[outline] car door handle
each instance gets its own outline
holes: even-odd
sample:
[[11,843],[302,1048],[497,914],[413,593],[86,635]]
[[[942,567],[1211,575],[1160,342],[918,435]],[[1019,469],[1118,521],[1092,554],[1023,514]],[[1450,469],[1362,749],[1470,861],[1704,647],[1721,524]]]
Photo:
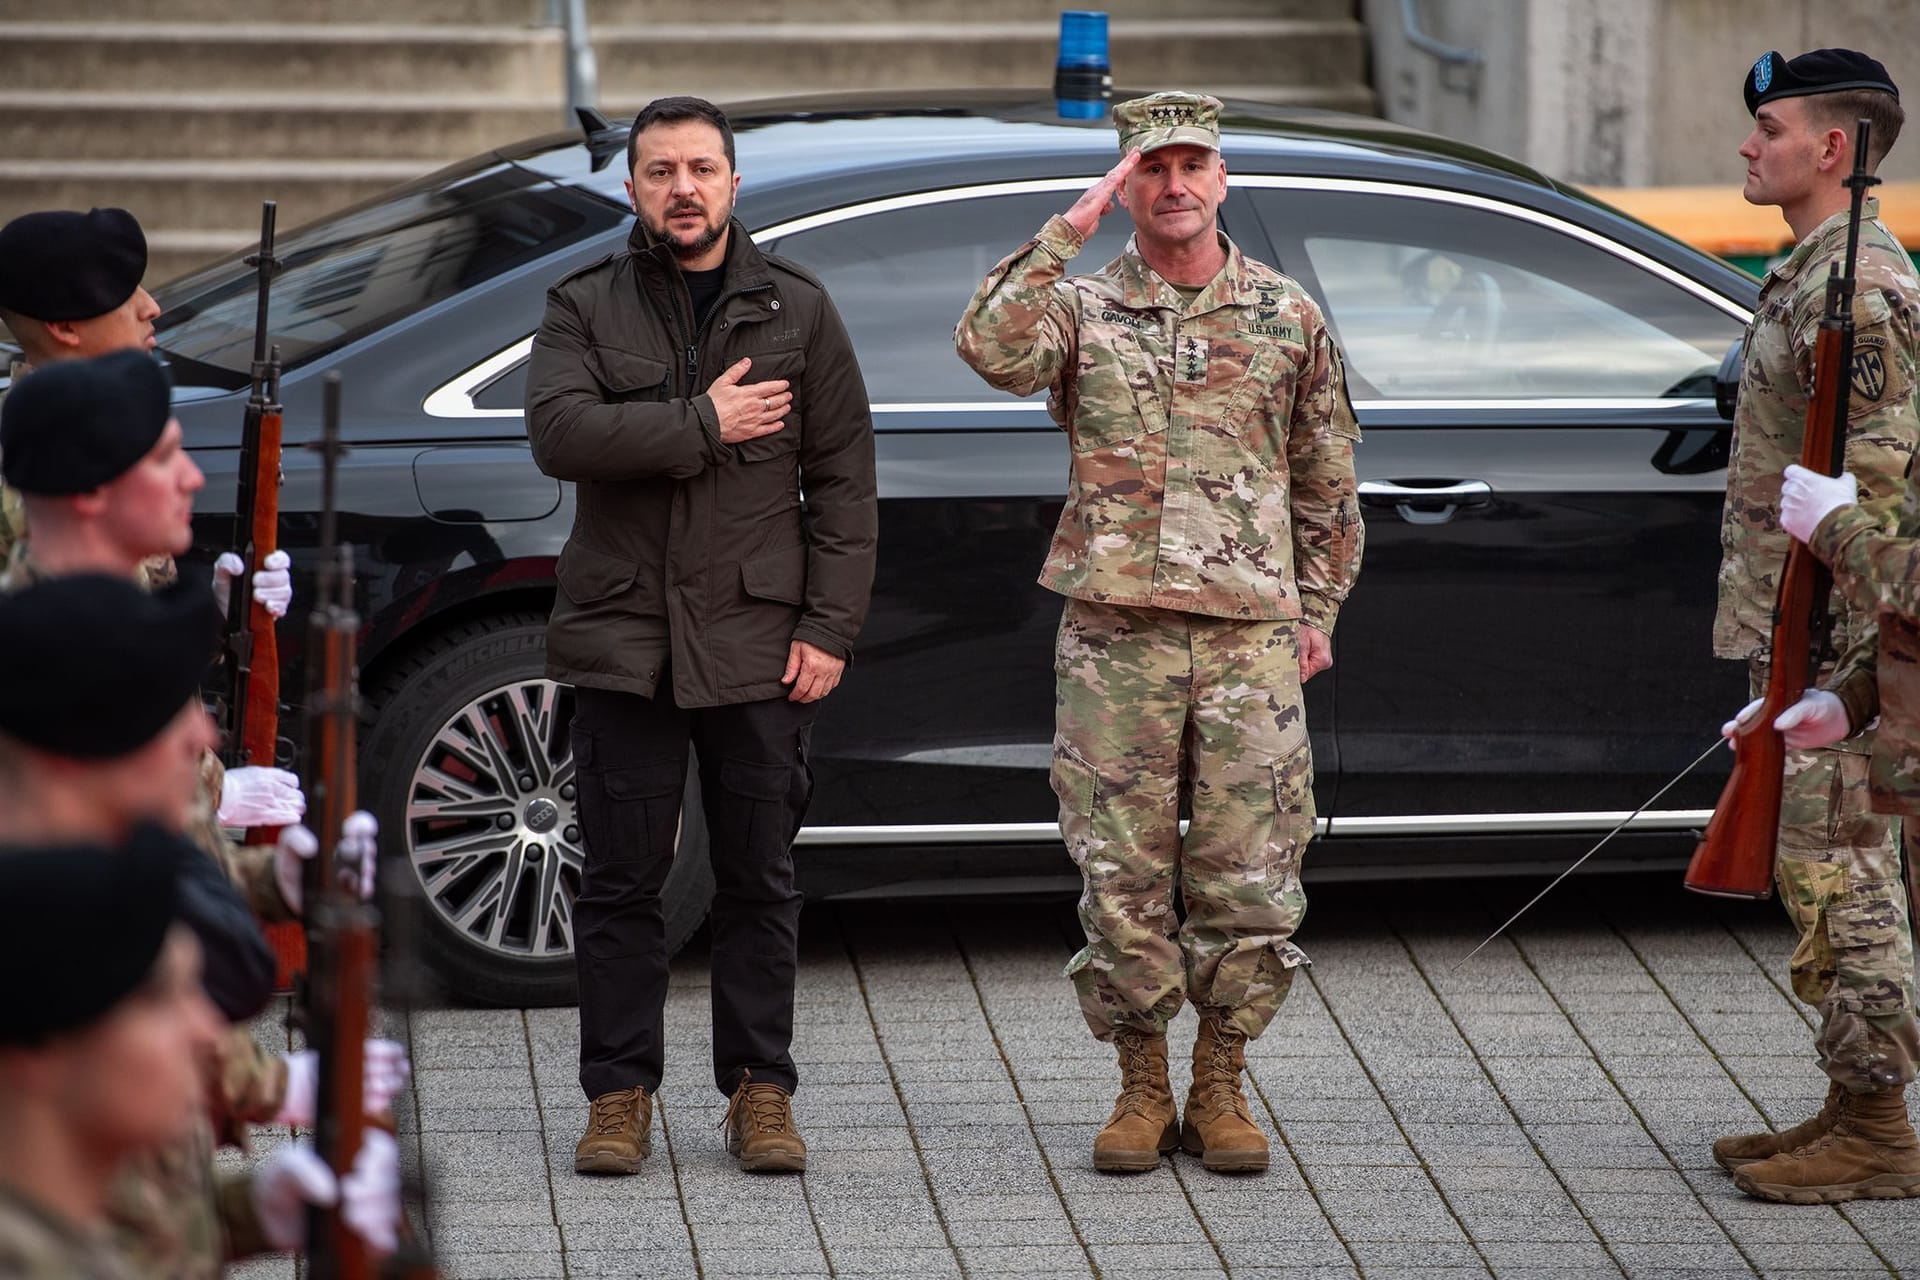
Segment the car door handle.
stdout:
[[1407,483],[1368,480],[1359,482],[1358,493],[1363,500],[1383,504],[1411,502],[1464,504],[1488,499],[1492,491],[1489,483],[1478,480],[1467,480],[1444,482],[1415,482]]
[[1359,481],[1358,492],[1362,502],[1372,505],[1392,505],[1403,520],[1411,524],[1433,525],[1449,522],[1461,506],[1479,506],[1490,501],[1492,490],[1487,482],[1479,480],[1436,480],[1380,481]]

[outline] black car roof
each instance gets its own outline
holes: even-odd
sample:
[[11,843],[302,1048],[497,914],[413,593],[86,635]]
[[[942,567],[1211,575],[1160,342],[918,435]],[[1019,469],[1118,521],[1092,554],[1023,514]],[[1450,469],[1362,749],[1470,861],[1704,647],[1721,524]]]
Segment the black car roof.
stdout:
[[[813,186],[843,175],[932,171],[960,167],[977,178],[982,160],[998,158],[1007,178],[1063,174],[1063,164],[1098,174],[1117,158],[1115,136],[1107,120],[1063,120],[1051,98],[1036,98],[1031,90],[954,90],[909,97],[893,92],[801,96],[723,105],[735,133],[743,203],[753,193],[791,185]],[[1556,184],[1536,171],[1493,152],[1376,118],[1229,98],[1222,115],[1223,149],[1230,171],[1363,174],[1463,188],[1489,180],[1510,190],[1513,183],[1556,191]],[[590,138],[582,131],[545,135],[497,152],[500,157],[560,181],[577,184],[624,203],[626,120]]]

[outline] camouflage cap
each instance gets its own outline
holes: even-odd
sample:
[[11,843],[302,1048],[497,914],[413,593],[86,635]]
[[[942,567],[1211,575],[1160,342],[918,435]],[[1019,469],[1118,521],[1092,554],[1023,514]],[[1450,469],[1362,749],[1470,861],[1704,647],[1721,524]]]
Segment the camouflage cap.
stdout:
[[1222,103],[1212,96],[1180,91],[1168,91],[1119,103],[1112,109],[1122,154],[1137,148],[1144,153],[1169,145],[1184,144],[1201,146],[1216,151],[1220,149],[1218,123]]

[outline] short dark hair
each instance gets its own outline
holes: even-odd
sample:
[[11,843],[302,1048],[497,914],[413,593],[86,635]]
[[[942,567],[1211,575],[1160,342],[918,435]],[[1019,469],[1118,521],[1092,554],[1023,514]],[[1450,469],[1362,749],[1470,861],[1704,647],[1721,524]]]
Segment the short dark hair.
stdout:
[[1904,110],[1893,94],[1871,89],[1855,89],[1809,97],[1809,108],[1818,123],[1826,128],[1843,128],[1851,138],[1857,120],[1864,117],[1871,123],[1867,168],[1874,171],[1891,149],[1898,137],[1905,118]]
[[736,168],[734,136],[726,116],[719,108],[707,100],[691,96],[673,96],[656,99],[647,104],[636,117],[631,128],[627,144],[627,152],[630,175],[635,168],[639,136],[646,129],[656,124],[672,124],[693,121],[702,121],[716,128],[722,139],[725,156],[730,170]]

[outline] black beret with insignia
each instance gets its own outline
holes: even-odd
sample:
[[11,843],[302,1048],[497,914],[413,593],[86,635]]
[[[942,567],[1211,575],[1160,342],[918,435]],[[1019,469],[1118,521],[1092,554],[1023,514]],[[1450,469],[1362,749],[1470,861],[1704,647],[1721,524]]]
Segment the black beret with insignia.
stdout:
[[34,1046],[62,1033],[88,1027],[141,987],[151,976],[176,913],[176,870],[183,852],[198,857],[180,838],[143,826],[121,850],[90,844],[39,844],[0,848],[0,972],[12,975],[6,1000],[0,1002],[0,1046]]
[[171,415],[171,393],[165,370],[146,352],[128,349],[86,360],[61,361],[35,369],[16,384],[0,403],[0,479],[24,493],[43,496],[65,496],[89,492],[118,478],[144,457],[159,440]]
[[115,311],[133,295],[145,274],[148,260],[147,241],[137,220],[124,209],[96,207],[88,212],[50,211],[25,214],[0,227],[0,308],[40,321],[78,321]]
[[151,743],[195,696],[214,655],[222,618],[209,586],[186,580],[148,594],[129,580],[102,575],[80,574],[45,579],[0,600],[0,716],[0,734],[48,753],[78,759],[114,759]]
[[1898,91],[1882,63],[1855,50],[1829,48],[1814,50],[1789,60],[1776,51],[1770,51],[1755,62],[1745,78],[1743,89],[1747,109],[1752,116],[1762,104],[1776,99],[1864,89],[1886,92],[1898,100]]

